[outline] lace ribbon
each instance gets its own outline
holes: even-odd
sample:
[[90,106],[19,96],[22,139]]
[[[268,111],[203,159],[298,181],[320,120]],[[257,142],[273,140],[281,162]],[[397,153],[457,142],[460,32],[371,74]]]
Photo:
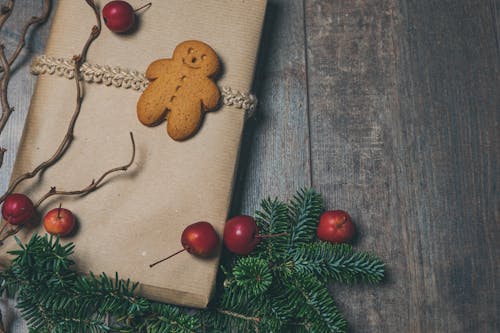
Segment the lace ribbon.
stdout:
[[[114,67],[85,63],[80,66],[81,76],[85,82],[102,84],[119,88],[130,89],[140,91],[144,91],[149,83],[144,74],[138,71]],[[37,57],[32,61],[31,68],[31,72],[36,75],[47,74],[60,76],[69,79],[74,79],[74,61],[71,59],[58,58],[42,55]],[[257,99],[255,95],[248,93],[241,92],[230,87],[220,87],[223,103],[225,105],[245,110],[248,117],[252,117],[257,106]]]

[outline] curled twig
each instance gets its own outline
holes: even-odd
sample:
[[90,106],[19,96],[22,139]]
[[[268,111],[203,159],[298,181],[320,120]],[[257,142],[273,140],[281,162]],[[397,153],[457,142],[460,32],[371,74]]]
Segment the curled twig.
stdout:
[[[16,178],[11,184],[7,190],[0,198],[0,203],[4,201],[7,196],[12,193],[15,189],[22,181],[35,177],[40,172],[48,168],[60,159],[73,140],[74,127],[81,110],[83,99],[82,85],[84,80],[80,80],[80,66],[84,61],[89,48],[94,40],[99,36],[101,29],[101,23],[99,11],[94,1],[86,0],[86,1],[93,10],[96,16],[97,24],[93,26],[90,34],[82,49],[81,55],[74,55],[75,63],[75,78],[77,95],[76,93],[76,104],[74,112],[67,129],[67,131],[62,141],[52,156],[48,159],[40,164],[31,171],[23,174]],[[1,57],[1,49],[0,51],[0,56],[4,61],[6,57]],[[8,65],[5,72],[4,75],[8,73]]]
[[4,159],[5,152],[8,150],[4,149],[6,148],[0,147],[0,168],[2,167]]
[[[132,132],[130,132],[130,137],[132,145],[132,153],[130,161],[126,164],[109,170],[105,172],[96,180],[94,179],[89,185],[84,188],[79,190],[67,191],[60,191],[53,187],[44,195],[40,198],[34,206],[35,209],[39,207],[45,200],[53,196],[58,195],[72,196],[75,195],[84,195],[92,192],[98,189],[101,184],[105,179],[109,175],[116,172],[121,171],[126,171],[134,162],[136,153],[136,149],[134,137]],[[5,223],[1,229],[0,234],[0,246],[5,239],[16,234],[21,230],[23,226],[21,225],[14,226],[7,230],[4,235],[1,235],[3,231],[6,227],[8,223],[5,220],[4,223]]]
[[[4,235],[0,237],[0,245],[4,244],[3,243],[7,238],[16,234],[22,229],[22,225],[16,225],[9,229],[7,229],[7,231]],[[6,221],[5,223],[7,223]],[[1,330],[0,332],[1,333]]]
[[[15,50],[8,60],[9,66],[13,66],[12,65],[19,55],[24,47],[26,43],[26,38],[30,27],[40,24],[46,21],[50,13],[50,0],[44,0],[41,16],[32,16],[25,24],[21,31],[20,38]],[[0,69],[1,72],[3,69],[3,65]]]
[[14,5],[14,0],[9,0],[7,4],[5,5],[0,6],[0,30],[10,16],[12,12]]
[[0,99],[2,110],[0,121],[0,133],[2,132],[13,110],[10,106],[8,99],[8,86],[10,79],[10,68],[5,52],[5,46],[2,44],[0,44],[0,62],[4,70],[3,76],[0,82]]
[[[50,0],[44,0],[42,12],[41,16],[34,16],[29,19],[22,29],[19,41],[12,55],[7,59],[4,48],[4,44],[0,45],[0,62],[1,66],[0,71],[4,73],[1,81],[0,88],[2,112],[0,118],[0,132],[1,134],[14,109],[10,107],[7,96],[9,83],[11,75],[11,66],[18,57],[26,43],[26,37],[30,27],[42,23],[48,18],[50,10]],[[4,24],[10,16],[13,10],[14,5],[14,1],[10,0],[7,5],[0,6],[0,30]]]
[[84,188],[79,190],[67,191],[60,191],[55,188],[57,187],[52,187],[34,206],[35,209],[39,207],[46,199],[55,195],[63,195],[67,196],[78,195],[84,195],[89,193],[95,191],[107,176],[113,173],[120,171],[125,171],[131,166],[134,161],[136,152],[134,137],[131,131],[130,136],[132,147],[132,155],[130,161],[126,164],[122,166],[111,169],[102,174],[97,180],[94,179],[89,185]]

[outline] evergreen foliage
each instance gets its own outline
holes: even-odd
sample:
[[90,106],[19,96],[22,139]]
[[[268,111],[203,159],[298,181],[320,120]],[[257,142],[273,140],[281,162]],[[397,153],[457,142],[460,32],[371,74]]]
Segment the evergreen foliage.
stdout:
[[112,279],[104,274],[82,276],[72,271],[74,244],[61,244],[57,238],[36,235],[25,245],[18,241],[20,249],[11,252],[15,257],[10,268],[0,274],[0,291],[17,298],[19,307],[32,332],[142,332],[149,333],[172,332],[180,333],[195,332],[345,332],[346,322],[336,307],[327,287],[327,282],[333,280],[346,283],[363,282],[375,283],[381,281],[384,275],[384,265],[381,260],[369,254],[356,252],[348,245],[336,245],[317,241],[315,237],[319,217],[323,210],[322,197],[312,189],[299,191],[288,204],[275,199],[264,199],[255,216],[261,234],[278,234],[282,236],[263,238],[255,251],[248,256],[235,257],[224,252],[216,296],[207,310],[193,311],[171,305],[156,303],[134,295],[137,284],[121,279],[117,275]]

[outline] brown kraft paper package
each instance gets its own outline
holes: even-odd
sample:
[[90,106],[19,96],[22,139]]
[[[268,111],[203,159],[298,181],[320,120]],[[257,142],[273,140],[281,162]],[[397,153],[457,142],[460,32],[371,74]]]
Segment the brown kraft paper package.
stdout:
[[[133,132],[136,141],[137,153],[134,163],[127,172],[114,174],[98,190],[83,197],[54,197],[44,202],[38,211],[43,214],[61,203],[76,214],[79,223],[78,232],[64,240],[76,243],[75,260],[79,271],[118,275],[141,283],[139,293],[150,299],[193,307],[206,307],[212,293],[218,266],[218,258],[200,259],[184,252],[151,269],[149,264],[180,249],[180,235],[186,226],[197,221],[210,221],[221,236],[229,208],[245,117],[243,110],[227,106],[206,114],[199,133],[185,142],[175,142],[166,133],[165,123],[155,127],[144,127],[136,118],[136,104],[141,92],[87,82],[81,114],[76,124],[74,141],[61,159],[40,176],[22,183],[15,191],[28,194],[35,202],[54,185],[60,190],[82,189],[107,170],[127,163],[131,155],[129,132]],[[87,59],[88,63],[134,69],[143,72],[153,60],[170,57],[176,45],[185,40],[195,39],[209,44],[217,53],[223,66],[222,74],[216,84],[248,92],[251,88],[266,5],[266,0],[163,0],[154,2],[151,8],[142,12],[137,30],[129,35],[114,34],[103,25],[102,33],[91,47]],[[75,82],[55,75],[43,75],[38,78],[12,178],[31,170],[52,155],[64,136],[75,107],[76,91]],[[49,56],[67,58],[79,53],[95,21],[94,13],[83,0],[58,2],[45,53]],[[11,236],[3,246],[1,260],[5,265],[11,257],[5,253],[17,246]],[[33,231],[23,230],[16,235],[26,243]],[[134,8],[144,5],[144,1],[129,1]],[[43,235],[43,226],[33,230]],[[108,1],[99,1],[100,8]]]

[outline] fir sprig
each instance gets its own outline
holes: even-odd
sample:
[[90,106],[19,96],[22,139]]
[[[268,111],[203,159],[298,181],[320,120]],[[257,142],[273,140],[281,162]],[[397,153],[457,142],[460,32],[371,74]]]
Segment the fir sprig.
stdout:
[[384,276],[384,264],[380,259],[367,253],[354,252],[352,246],[345,244],[332,244],[324,242],[317,242],[309,244],[305,244],[293,251],[292,259],[293,263],[293,269],[300,273],[305,273],[314,274],[321,278],[333,280],[346,283],[361,281],[373,283],[379,282]]
[[[260,232],[266,234],[288,234],[284,236],[264,239],[254,252],[247,257],[238,258],[225,268],[229,277],[223,291],[221,300],[214,303],[220,311],[213,312],[203,323],[209,333],[213,328],[216,332],[222,327],[233,327],[239,332],[345,332],[346,322],[336,307],[327,289],[328,280],[353,283],[359,281],[380,282],[384,274],[384,266],[381,260],[366,253],[356,252],[348,245],[335,245],[316,241],[316,230],[320,216],[323,211],[323,201],[320,195],[312,189],[301,189],[288,204],[281,202],[277,199],[264,199],[255,216]],[[245,315],[235,316],[231,309]],[[269,275],[262,279],[263,272]]]
[[[74,262],[69,258],[73,253],[74,246],[71,244],[61,245],[58,238],[34,235],[26,245],[21,244],[20,250],[12,251],[15,257],[10,268],[0,274],[0,292],[15,286],[18,302],[17,306],[32,332],[138,332],[170,332],[189,333],[198,332],[201,325],[197,317],[189,314],[184,309],[170,305],[154,303],[143,298],[134,296],[134,291],[137,286],[128,280],[122,280],[116,275],[113,280],[104,274],[97,276],[91,273],[86,276],[78,275],[71,269]],[[108,323],[108,316],[115,318],[114,323]]]
[[301,245],[310,243],[315,237],[319,218],[323,210],[323,200],[320,194],[312,189],[303,189],[298,191],[291,201],[289,205],[291,224],[289,243],[289,247],[293,248]]
[[6,292],[11,296],[16,295],[19,307],[32,332],[131,332],[159,333],[164,332],[188,333],[209,332],[298,332],[345,332],[346,322],[336,307],[327,287],[328,281],[333,280],[346,283],[363,282],[377,283],[384,277],[384,264],[380,259],[367,253],[357,252],[349,245],[334,245],[316,240],[315,232],[323,206],[321,196],[312,189],[303,189],[298,192],[288,204],[275,199],[264,199],[255,217],[261,234],[278,234],[282,236],[262,239],[256,250],[246,257],[234,257],[225,252],[222,258],[221,280],[215,297],[207,309],[199,311],[189,311],[181,307],[153,302],[135,295],[138,284],[122,279],[117,275],[112,279],[106,275],[78,275],[72,268],[75,262],[71,259],[74,249],[74,244],[61,244],[57,238],[34,235],[26,245],[18,241],[19,249],[11,252],[14,256],[11,267],[0,274],[0,292]]
[[[262,200],[260,209],[255,212],[255,219],[261,234],[280,234],[290,232],[289,207],[284,203],[279,201],[277,198],[273,199],[269,198]],[[254,255],[257,253],[268,260],[278,260],[282,257],[287,255],[289,238],[287,237],[276,237],[262,240],[259,244]]]

